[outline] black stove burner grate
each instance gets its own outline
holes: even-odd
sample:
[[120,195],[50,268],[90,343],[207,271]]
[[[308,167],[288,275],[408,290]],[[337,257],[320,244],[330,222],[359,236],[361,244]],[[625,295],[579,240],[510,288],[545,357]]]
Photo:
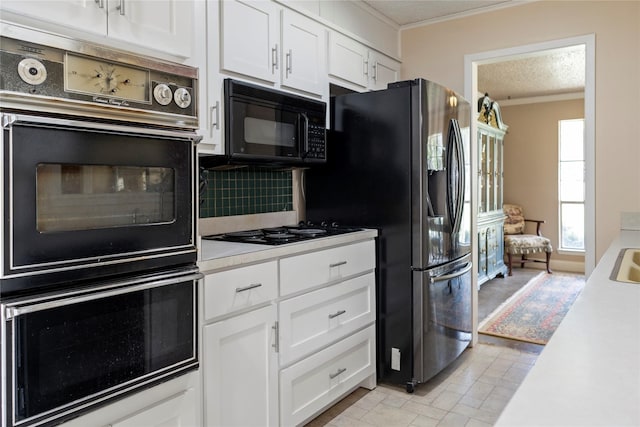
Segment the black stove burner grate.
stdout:
[[343,227],[335,225],[330,226],[306,224],[303,223],[296,226],[286,226],[243,231],[214,235],[202,236],[203,239],[220,241],[272,245],[277,245],[291,243],[330,236],[343,234],[362,230],[361,228],[351,227]]

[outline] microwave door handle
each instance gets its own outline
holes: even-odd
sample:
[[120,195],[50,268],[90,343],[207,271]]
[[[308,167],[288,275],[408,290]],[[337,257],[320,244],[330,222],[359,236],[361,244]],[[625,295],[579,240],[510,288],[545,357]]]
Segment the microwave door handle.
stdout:
[[306,113],[300,113],[299,115],[302,120],[302,129],[301,129],[303,141],[303,148],[302,157],[303,159],[308,155],[309,151],[309,137],[308,139],[309,131],[309,121],[308,117]]

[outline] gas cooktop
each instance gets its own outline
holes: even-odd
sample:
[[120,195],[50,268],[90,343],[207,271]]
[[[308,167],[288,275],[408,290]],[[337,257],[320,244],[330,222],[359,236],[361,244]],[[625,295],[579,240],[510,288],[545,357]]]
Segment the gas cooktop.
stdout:
[[202,239],[231,242],[262,244],[265,245],[278,245],[343,234],[353,232],[361,231],[361,228],[353,227],[345,227],[334,223],[330,224],[322,223],[318,225],[310,223],[301,223],[297,225],[293,225],[269,228],[233,232],[222,234],[202,236]]

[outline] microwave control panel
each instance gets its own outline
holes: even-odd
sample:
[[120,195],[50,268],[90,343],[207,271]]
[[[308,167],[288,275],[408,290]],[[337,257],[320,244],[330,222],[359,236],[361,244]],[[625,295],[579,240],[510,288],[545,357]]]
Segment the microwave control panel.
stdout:
[[315,161],[322,162],[326,161],[326,131],[324,126],[316,125],[310,122],[308,129],[308,149],[306,153],[305,160],[311,162]]

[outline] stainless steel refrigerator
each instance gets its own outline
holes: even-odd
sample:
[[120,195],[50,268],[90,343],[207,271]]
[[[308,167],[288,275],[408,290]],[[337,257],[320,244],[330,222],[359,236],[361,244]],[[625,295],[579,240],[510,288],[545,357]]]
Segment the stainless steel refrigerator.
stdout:
[[385,90],[336,96],[331,99],[331,128],[328,135],[327,164],[305,171],[306,218],[313,222],[327,221],[378,229],[376,285],[377,295],[377,370],[379,380],[406,385],[407,392],[413,392],[415,386],[430,379],[459,356],[471,340],[471,265],[470,166],[469,159],[471,107],[466,100],[451,90],[432,82],[418,79],[390,84]]

